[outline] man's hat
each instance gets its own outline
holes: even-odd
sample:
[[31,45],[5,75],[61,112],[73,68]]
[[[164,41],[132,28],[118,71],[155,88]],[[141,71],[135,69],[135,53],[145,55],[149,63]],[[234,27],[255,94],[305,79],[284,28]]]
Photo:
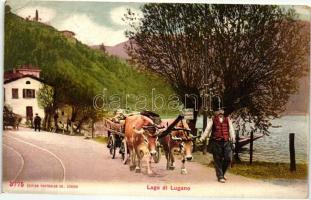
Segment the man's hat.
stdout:
[[217,111],[222,110],[224,109],[223,104],[223,103],[220,96],[214,96],[212,99],[212,107],[213,111]]

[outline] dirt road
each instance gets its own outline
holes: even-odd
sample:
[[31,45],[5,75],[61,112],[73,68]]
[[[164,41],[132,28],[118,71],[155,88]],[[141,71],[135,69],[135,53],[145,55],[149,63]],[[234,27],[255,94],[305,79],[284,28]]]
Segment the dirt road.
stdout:
[[[84,137],[72,136],[65,135],[46,132],[35,132],[29,129],[22,129],[18,131],[5,131],[3,135],[3,178],[5,182],[3,187],[6,192],[55,192],[59,193],[102,194],[135,195],[164,195],[168,196],[173,195],[202,196],[215,197],[219,196],[226,197],[272,197],[295,198],[307,198],[307,182],[303,181],[283,182],[285,181],[264,181],[256,180],[230,174],[227,175],[229,180],[224,184],[216,182],[214,168],[209,168],[195,162],[190,162],[186,163],[188,174],[183,176],[180,172],[180,159],[176,163],[176,169],[173,171],[167,171],[164,157],[163,156],[159,164],[152,163],[152,168],[155,173],[155,176],[147,176],[144,168],[140,174],[129,170],[129,166],[122,164],[120,156],[115,159],[111,159],[106,145],[98,143],[90,139],[84,139]],[[65,184],[64,188],[56,188],[41,186],[45,183]],[[12,186],[9,185],[10,181],[13,182],[24,181],[24,187]]]

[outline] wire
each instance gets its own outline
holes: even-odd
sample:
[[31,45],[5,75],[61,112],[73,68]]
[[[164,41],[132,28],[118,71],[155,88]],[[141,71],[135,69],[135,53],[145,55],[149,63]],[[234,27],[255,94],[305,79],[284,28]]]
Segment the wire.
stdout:
[[29,3],[33,2],[33,0],[29,0],[31,1],[25,2],[27,3],[22,6],[18,8],[12,9],[11,7],[11,12],[14,11],[12,12],[16,12],[16,11],[26,7],[30,4]]

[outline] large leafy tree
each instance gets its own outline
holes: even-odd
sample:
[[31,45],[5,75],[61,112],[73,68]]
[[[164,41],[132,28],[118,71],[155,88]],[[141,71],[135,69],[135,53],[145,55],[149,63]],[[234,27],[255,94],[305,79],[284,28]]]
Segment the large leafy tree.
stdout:
[[44,109],[45,114],[43,123],[43,127],[46,129],[50,128],[51,118],[53,114],[55,101],[54,100],[54,90],[51,86],[44,84],[43,83],[39,90],[37,97],[38,103],[40,107]]
[[259,130],[268,134],[269,120],[278,116],[284,110],[290,95],[297,91],[299,78],[306,74],[308,69],[309,43],[309,25],[301,21],[297,20],[297,16],[293,9],[284,9],[277,6],[253,5],[219,5],[197,4],[146,4],[141,9],[144,16],[137,21],[137,15],[129,10],[126,17],[131,27],[126,33],[131,42],[127,49],[132,61],[140,66],[156,72],[167,79],[181,98],[185,100],[185,107],[196,108],[202,108],[202,98],[196,99],[186,94],[192,94],[199,96],[205,84],[214,89],[214,94],[220,95],[223,100],[226,114],[234,117],[238,126],[250,123],[252,129]]

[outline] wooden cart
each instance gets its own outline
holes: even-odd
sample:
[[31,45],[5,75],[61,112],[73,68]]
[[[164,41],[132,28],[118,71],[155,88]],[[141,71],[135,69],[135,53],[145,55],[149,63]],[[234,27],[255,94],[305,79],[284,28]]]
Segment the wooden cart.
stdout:
[[127,152],[125,141],[124,136],[125,138],[124,129],[124,125],[123,127],[122,123],[117,123],[112,121],[108,119],[104,119],[104,126],[108,134],[108,142],[107,146],[109,149],[110,154],[113,160],[116,156],[116,152],[118,148],[119,149],[119,153],[121,156],[123,162],[126,162],[125,159]]

